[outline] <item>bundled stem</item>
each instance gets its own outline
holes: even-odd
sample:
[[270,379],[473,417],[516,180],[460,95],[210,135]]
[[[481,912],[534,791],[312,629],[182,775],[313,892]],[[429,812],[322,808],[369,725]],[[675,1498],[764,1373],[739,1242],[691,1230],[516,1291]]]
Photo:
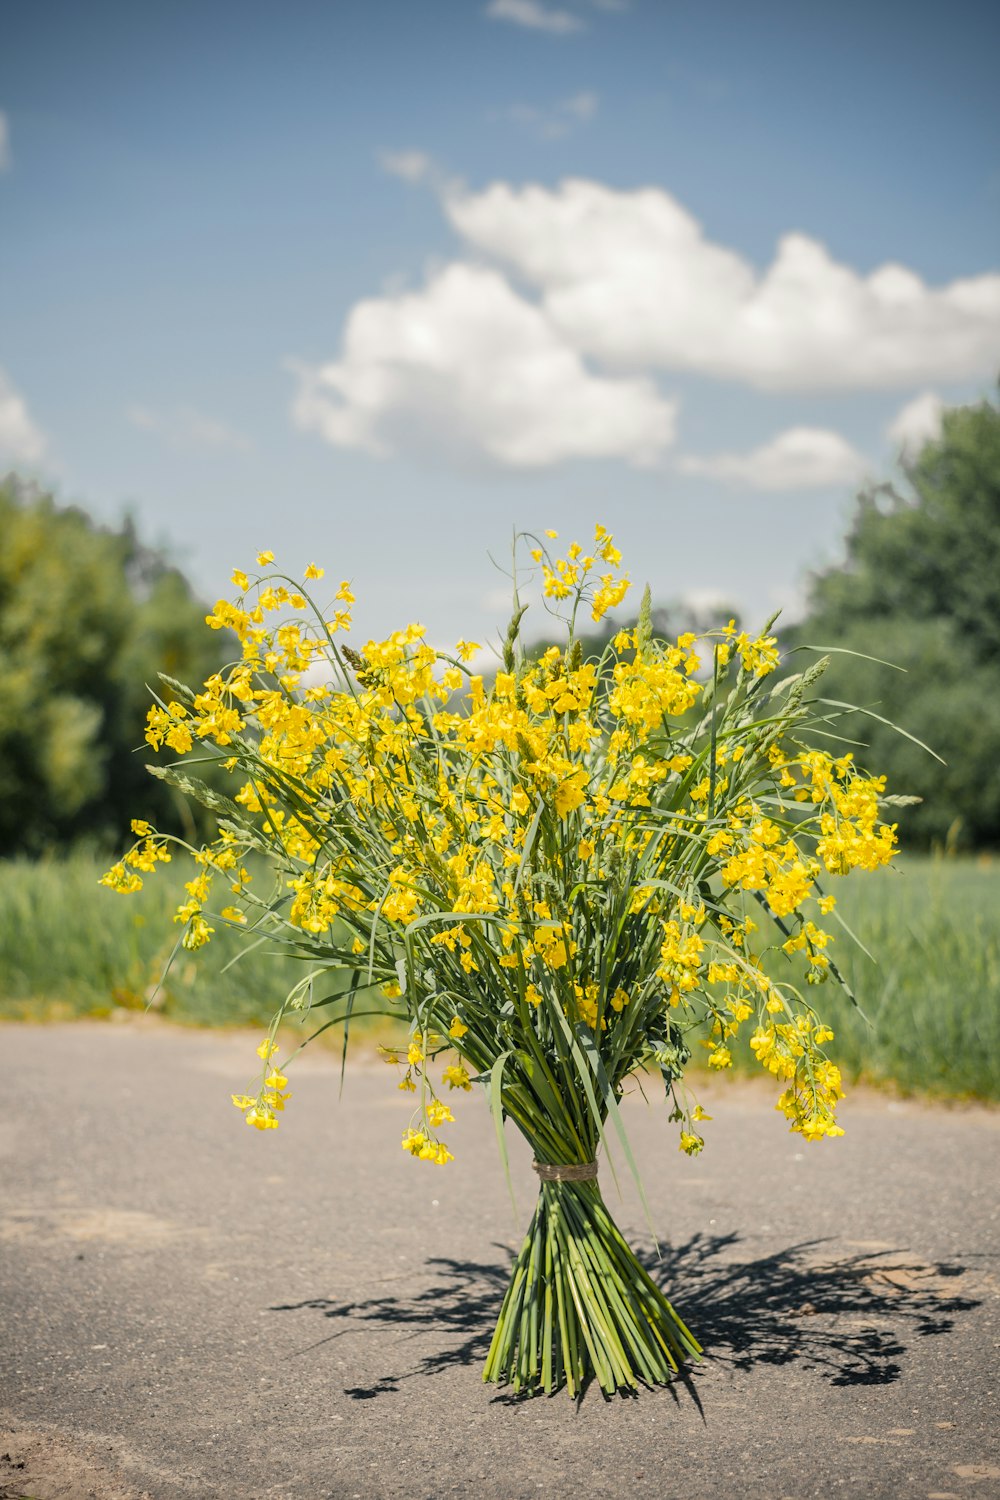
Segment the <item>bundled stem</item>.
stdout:
[[536,1210],[515,1264],[483,1371],[483,1380],[512,1385],[513,1391],[552,1393],[565,1384],[572,1397],[580,1393],[592,1373],[607,1396],[619,1390],[670,1382],[685,1359],[699,1356],[702,1348],[626,1242],[603,1201],[596,1179],[580,1181],[542,1181]]

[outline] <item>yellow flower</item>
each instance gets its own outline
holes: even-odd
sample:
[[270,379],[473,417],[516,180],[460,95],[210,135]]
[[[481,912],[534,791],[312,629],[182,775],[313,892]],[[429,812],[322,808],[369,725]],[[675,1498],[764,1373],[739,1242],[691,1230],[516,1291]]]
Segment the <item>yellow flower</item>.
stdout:
[[274,555],[272,551],[262,551],[257,554],[257,563],[259,567],[264,567],[274,562]]
[[459,1040],[468,1032],[469,1028],[462,1022],[460,1018],[456,1015],[453,1019],[449,1028],[448,1035],[455,1040]]
[[553,795],[554,806],[559,817],[563,818],[586,801],[586,793],[581,784],[585,779],[586,773],[584,768],[580,767],[569,776],[559,783]]
[[256,1050],[258,1056],[267,1062],[278,1050],[277,1043],[269,1039],[265,1039]]
[[246,592],[250,586],[250,582],[246,573],[239,569],[235,569],[231,575],[232,583],[242,592]]
[[739,652],[744,670],[753,672],[757,677],[762,677],[774,671],[779,663],[776,638],[762,636],[753,641],[743,632],[736,637],[735,643]]
[[188,951],[195,951],[208,943],[214,931],[205,921],[201,914],[195,914],[191,919],[182,937],[182,947]]
[[630,581],[627,577],[616,581],[610,573],[601,578],[601,586],[594,596],[592,608],[592,617],[595,622],[600,621],[608,611],[618,606],[623,600],[627,591],[631,586]]
[[304,576],[306,580],[321,579],[324,575],[324,569],[312,563],[310,563],[305,570]]
[[127,869],[124,863],[120,862],[115,865],[101,877],[99,883],[110,888],[118,893],[127,894],[133,893],[141,889],[143,883],[140,877]]

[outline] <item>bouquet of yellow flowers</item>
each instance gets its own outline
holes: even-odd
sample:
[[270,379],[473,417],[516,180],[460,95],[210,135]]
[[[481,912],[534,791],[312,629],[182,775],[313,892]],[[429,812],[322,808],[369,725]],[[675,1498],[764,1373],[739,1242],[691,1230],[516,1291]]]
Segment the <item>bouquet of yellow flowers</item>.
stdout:
[[[731,1040],[745,1027],[756,1059],[781,1085],[779,1108],[807,1141],[835,1135],[841,1076],[824,1051],[832,1036],[806,996],[836,971],[819,918],[834,906],[825,878],[883,865],[893,856],[895,828],[879,820],[885,781],[811,746],[802,728],[832,711],[813,691],[825,663],[779,677],[776,638],[725,628],[668,641],[654,637],[648,588],[634,627],[617,630],[599,657],[585,657],[577,629],[582,610],[599,622],[630,587],[612,536],[598,525],[589,553],[575,543],[556,556],[556,533],[521,537],[530,585],[514,571],[514,610],[493,680],[473,670],[476,643],[436,651],[415,624],[356,650],[344,643],[354,596],[345,581],[325,608],[312,597],[323,570],[310,565],[302,583],[275,571],[271,552],[258,555],[259,576],[233,573],[238,600],[218,602],[207,624],[235,632],[242,655],[195,691],[171,680],[149,715],[147,741],[178,752],[175,766],[149,768],[213,811],[218,837],[189,852],[196,866],[176,917],[184,949],[200,949],[221,922],[241,929],[253,946],[270,937],[308,961],[260,1048],[260,1082],[233,1100],[253,1128],[275,1129],[289,1096],[275,1037],[282,1018],[330,1007],[325,1025],[349,1024],[359,999],[407,1022],[408,1042],[384,1050],[415,1106],[401,1145],[420,1162],[449,1163],[454,1099],[477,1085],[486,1092],[504,1159],[503,1122],[511,1118],[533,1148],[541,1195],[498,1318],[483,1377],[525,1390],[577,1392],[592,1374],[604,1392],[667,1381],[700,1346],[625,1242],[601,1198],[597,1156],[612,1135],[635,1171],[619,1106],[629,1076],[659,1076],[685,1153],[701,1151],[703,1113],[683,1081],[693,1042],[703,1038],[713,1070],[732,1066]],[[136,843],[103,881],[127,893],[178,844],[135,822]],[[533,658],[521,648],[524,587],[538,584],[566,639]],[[190,773],[198,758],[217,760],[236,782],[230,799]],[[777,982],[764,967],[763,927],[790,958]],[[262,892],[248,867],[264,858],[275,878]]]

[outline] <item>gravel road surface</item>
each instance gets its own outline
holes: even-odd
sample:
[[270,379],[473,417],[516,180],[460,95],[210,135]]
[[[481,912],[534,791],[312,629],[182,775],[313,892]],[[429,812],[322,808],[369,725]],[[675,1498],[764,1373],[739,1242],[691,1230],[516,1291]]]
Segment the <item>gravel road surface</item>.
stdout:
[[[467,1495],[489,1500],[704,1500],[851,1497],[891,1500],[1000,1497],[997,1391],[999,1113],[977,1108],[939,1108],[860,1093],[844,1107],[845,1139],[806,1148],[773,1110],[774,1089],[718,1079],[702,1099],[715,1116],[702,1157],[681,1156],[665,1110],[632,1098],[625,1107],[663,1252],[656,1272],[709,1353],[683,1384],[608,1402],[593,1388],[577,1406],[565,1395],[518,1402],[481,1383],[480,1370],[514,1249],[529,1217],[535,1187],[526,1149],[510,1141],[519,1216],[514,1218],[484,1101],[462,1094],[450,1138],[458,1160],[445,1169],[414,1162],[398,1149],[409,1106],[383,1064],[355,1061],[338,1100],[339,1066],[326,1054],[294,1063],[291,1102],[280,1131],[249,1131],[228,1100],[248,1083],[257,1037],[129,1023],[0,1027],[8,1103],[0,1122],[0,1500],[428,1500]],[[603,1166],[604,1194],[624,1229],[654,1252],[634,1191],[622,1176],[622,1201]]]

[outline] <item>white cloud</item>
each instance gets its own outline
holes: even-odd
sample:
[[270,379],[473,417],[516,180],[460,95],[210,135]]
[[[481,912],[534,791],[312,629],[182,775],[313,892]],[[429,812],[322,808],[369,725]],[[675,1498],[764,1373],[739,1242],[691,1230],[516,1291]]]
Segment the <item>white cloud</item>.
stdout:
[[172,412],[158,412],[140,405],[134,405],[127,409],[127,418],[133,426],[161,437],[174,446],[183,448],[204,447],[246,452],[254,446],[249,438],[222,422],[189,409],[182,408]]
[[992,372],[1000,353],[1000,273],[981,274],[931,289],[910,268],[886,263],[867,276],[833,260],[823,244],[799,232],[783,235],[771,265],[760,274],[741,253],[710,241],[695,218],[667,192],[658,188],[618,191],[588,180],[567,180],[554,190],[531,184],[519,190],[501,181],[478,194],[458,191],[445,195],[445,209],[455,229],[474,247],[506,263],[539,289],[548,318],[573,346],[621,368],[690,370],[773,390],[817,390],[906,386],[922,379],[957,380]]
[[0,171],[8,170],[11,164],[10,137],[8,118],[4,112],[0,110]]
[[419,149],[405,149],[398,151],[383,151],[378,154],[379,165],[386,173],[412,185],[428,187],[443,200],[460,195],[465,191],[465,183],[461,177],[449,173],[432,157]]
[[944,404],[938,394],[928,391],[919,395],[902,407],[886,430],[886,436],[905,458],[913,457],[926,442],[936,439],[941,435]]
[[412,183],[422,182],[432,175],[433,165],[431,158],[423,152],[416,150],[407,150],[398,152],[381,152],[379,159],[383,170],[390,174]]
[[677,466],[684,473],[745,485],[758,490],[773,491],[831,487],[856,483],[864,473],[866,462],[862,455],[837,433],[822,429],[799,427],[783,432],[770,441],[745,454],[683,455],[677,461]]
[[684,608],[700,615],[720,611],[732,605],[730,594],[711,586],[689,588],[680,595],[680,604]]
[[293,406],[293,419],[300,428],[317,432],[330,444],[381,454],[403,452],[467,462],[483,458],[514,468],[541,467],[578,457],[620,457],[638,465],[653,463],[673,441],[676,409],[646,378],[613,379],[589,373],[579,353],[554,332],[542,311],[518,295],[496,270],[455,263],[435,274],[423,290],[363,301],[353,308],[346,323],[341,358],[318,368],[299,367],[300,387]]
[[26,403],[2,369],[0,369],[0,463],[19,465],[35,465],[44,458],[46,450],[46,440],[31,418]]
[[564,139],[579,125],[591,119],[596,113],[599,101],[598,96],[594,92],[584,91],[546,107],[516,103],[503,112],[504,117],[530,130],[542,140]]
[[492,616],[510,616],[513,605],[513,584],[509,582],[504,585],[495,587],[487,591],[482,597],[480,602],[483,612]]
[[555,9],[536,0],[490,0],[483,13],[490,19],[507,21],[529,29],[540,30],[555,34],[567,34],[584,29],[584,22],[577,16],[563,9]]
[[597,94],[591,91],[582,91],[562,102],[558,107],[582,120],[590,119],[597,111],[599,100]]

